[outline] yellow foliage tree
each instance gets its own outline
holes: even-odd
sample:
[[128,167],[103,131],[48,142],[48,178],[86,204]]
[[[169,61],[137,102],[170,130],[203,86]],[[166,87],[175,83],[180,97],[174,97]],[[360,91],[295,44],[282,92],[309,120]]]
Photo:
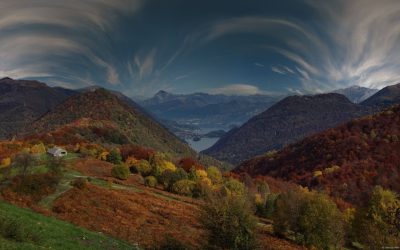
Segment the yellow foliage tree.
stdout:
[[208,175],[206,171],[204,170],[196,170],[195,173],[196,173],[196,177],[202,179],[207,177]]
[[125,162],[125,164],[129,167],[133,166],[139,162],[140,161],[135,158],[131,156],[132,157],[128,157]]
[[176,167],[172,162],[168,161],[164,161],[162,165],[163,165],[162,169],[164,170],[162,171],[169,170],[170,170],[174,172],[176,171]]
[[0,168],[4,168],[10,166],[11,164],[11,160],[9,157],[7,158],[2,159],[0,164]]
[[38,143],[40,144],[33,145],[30,150],[31,153],[34,154],[42,154],[46,152],[46,149],[43,143]]
[[109,155],[109,152],[105,151],[104,150],[101,154],[100,152],[99,158],[100,160],[105,161],[107,160],[107,156]]

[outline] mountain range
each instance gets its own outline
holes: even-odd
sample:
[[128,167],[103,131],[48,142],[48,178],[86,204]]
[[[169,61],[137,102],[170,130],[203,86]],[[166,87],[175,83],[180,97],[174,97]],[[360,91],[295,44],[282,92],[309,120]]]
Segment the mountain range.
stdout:
[[333,127],[339,124],[350,120],[373,112],[372,108],[366,107],[353,103],[344,96],[339,94],[332,93],[310,96],[291,96],[284,99],[260,114],[251,119],[239,128],[230,131],[215,144],[203,152],[218,159],[223,159],[232,163],[237,164],[245,160],[268,151],[279,149],[286,145],[294,142],[314,133]]
[[398,105],[371,116],[367,116],[349,122],[337,127],[306,138],[279,151],[267,153],[244,162],[234,170],[238,172],[245,172],[253,176],[266,175],[320,190],[324,190],[333,196],[341,198],[349,202],[359,204],[366,200],[374,186],[379,185],[400,193],[400,186],[399,182],[400,174],[399,164],[400,160],[400,106]]
[[139,102],[147,111],[162,120],[170,121],[172,120],[183,126],[192,126],[198,129],[203,129],[205,128],[217,130],[227,130],[234,126],[240,125],[253,116],[261,112],[283,97],[279,96],[256,95],[244,96],[232,96],[219,94],[215,95],[203,93],[185,94],[174,94],[164,91],[160,91],[151,98],[140,102]]
[[41,115],[52,109],[67,98],[75,93],[75,91],[61,88],[52,88],[43,83],[37,81],[19,80],[18,81],[8,78],[4,78],[0,80],[0,138],[2,139],[12,137]]

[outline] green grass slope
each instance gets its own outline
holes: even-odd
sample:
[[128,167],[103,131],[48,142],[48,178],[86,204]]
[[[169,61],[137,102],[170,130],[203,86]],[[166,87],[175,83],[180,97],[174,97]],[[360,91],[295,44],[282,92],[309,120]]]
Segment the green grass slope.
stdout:
[[[49,217],[38,214],[26,209],[19,208],[0,201],[0,217],[10,219],[14,222],[13,227],[17,228],[20,234],[25,236],[18,240],[12,237],[4,237],[3,231],[0,235],[0,250],[4,249],[11,250],[16,249],[20,250],[31,249],[60,249],[64,250],[89,249],[139,249],[134,246],[132,246],[125,242],[108,237],[100,233],[91,232],[68,223]],[[28,240],[30,234],[34,235],[35,240]],[[0,222],[0,231],[2,231],[2,224],[3,218]]]

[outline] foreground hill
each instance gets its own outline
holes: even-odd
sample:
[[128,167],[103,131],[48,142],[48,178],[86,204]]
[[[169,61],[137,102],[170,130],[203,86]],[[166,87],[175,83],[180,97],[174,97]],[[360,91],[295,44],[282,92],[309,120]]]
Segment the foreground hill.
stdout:
[[[81,124],[85,122],[89,131],[78,131],[81,137],[89,136],[91,131],[98,135],[94,138],[85,138],[90,141],[106,135],[107,142],[120,144],[127,143],[137,144],[176,155],[195,155],[188,145],[180,140],[166,129],[139,110],[134,108],[118,98],[117,96],[104,89],[98,89],[93,91],[89,91],[73,96],[34,122],[27,132],[30,134],[43,134],[68,127],[82,128]],[[105,131],[100,129],[105,127]]]
[[[128,250],[139,249],[128,243],[121,240],[114,239],[103,234],[89,231],[59,220],[41,215],[27,209],[20,208],[0,201],[1,220],[2,224],[7,219],[14,222],[14,228],[21,230],[14,233],[21,236],[24,239],[15,240],[11,234],[9,238],[4,238],[0,234],[0,249],[6,249],[10,250],[15,249],[97,249],[124,249]],[[25,240],[33,236],[38,239],[32,240]]]
[[270,153],[251,159],[241,164],[235,171],[240,172],[246,172],[252,175],[267,175],[294,182],[309,187],[326,190],[330,194],[344,199],[350,202],[357,203],[363,201],[369,194],[375,185],[380,185],[385,188],[400,192],[400,110],[400,106],[396,106],[373,116],[367,116],[347,123],[338,127],[307,138],[295,144],[288,146],[276,153]]
[[345,96],[338,94],[331,93],[312,96],[291,96],[284,99],[271,107],[262,113],[252,118],[242,126],[229,132],[210,148],[204,151],[204,153],[221,160],[227,161],[236,164],[255,156],[271,150],[279,149],[286,145],[301,139],[313,133],[319,132],[355,118],[371,113],[373,109],[355,104],[349,101]]
[[384,88],[366,100],[361,103],[362,105],[379,107],[381,108],[388,107],[395,104],[399,104],[400,102],[400,82],[399,84],[388,86]]
[[8,78],[4,78],[0,80],[0,139],[4,139],[14,135],[24,129],[26,125],[30,124],[34,120],[48,111],[52,109],[67,98],[75,93],[74,91],[60,88],[55,88],[49,87],[43,83],[35,81],[21,80],[15,80]]

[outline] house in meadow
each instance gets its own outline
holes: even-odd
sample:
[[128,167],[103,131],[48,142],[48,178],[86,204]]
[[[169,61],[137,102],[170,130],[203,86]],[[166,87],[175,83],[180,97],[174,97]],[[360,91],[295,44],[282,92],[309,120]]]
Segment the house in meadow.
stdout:
[[59,147],[52,147],[54,148],[49,148],[46,152],[54,157],[63,157],[67,155],[67,151],[66,150]]

